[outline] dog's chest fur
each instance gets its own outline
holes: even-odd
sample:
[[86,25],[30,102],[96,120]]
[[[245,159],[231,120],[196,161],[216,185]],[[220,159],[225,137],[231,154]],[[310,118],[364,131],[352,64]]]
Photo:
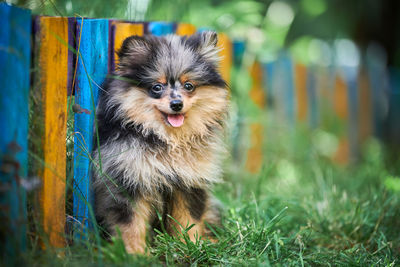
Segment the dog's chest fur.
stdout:
[[160,142],[149,142],[143,141],[143,138],[131,137],[108,142],[101,147],[101,153],[103,170],[112,177],[117,177],[124,186],[140,188],[150,193],[158,188],[173,187],[198,187],[203,188],[212,183],[218,181],[220,171],[219,167],[219,156],[216,150],[219,145],[217,139],[206,138],[208,139],[196,138],[182,145],[173,145]]

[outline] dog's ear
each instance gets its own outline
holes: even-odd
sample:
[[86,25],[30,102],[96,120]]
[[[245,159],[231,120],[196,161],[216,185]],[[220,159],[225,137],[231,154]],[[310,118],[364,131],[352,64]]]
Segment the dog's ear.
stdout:
[[190,47],[195,51],[201,54],[205,59],[214,63],[218,63],[220,59],[219,55],[218,54],[220,50],[221,49],[217,46],[218,40],[218,36],[216,32],[212,31],[203,31],[205,32],[198,33],[191,36],[187,39],[186,44]]
[[203,31],[205,32],[201,32],[200,34],[203,47],[213,47],[215,48],[217,44],[218,40],[218,36],[216,32],[212,31]]
[[119,58],[122,59],[126,57],[133,57],[137,59],[140,58],[147,56],[151,48],[150,49],[150,44],[149,39],[148,41],[146,37],[138,36],[131,36],[127,38],[126,38],[117,53]]

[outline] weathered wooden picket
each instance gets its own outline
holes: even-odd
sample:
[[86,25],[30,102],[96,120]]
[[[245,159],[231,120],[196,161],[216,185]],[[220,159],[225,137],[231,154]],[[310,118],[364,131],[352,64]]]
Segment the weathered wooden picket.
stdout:
[[[90,152],[92,149],[95,109],[98,97],[99,87],[103,82],[108,72],[109,44],[109,21],[104,19],[98,19],[86,20],[81,18],[77,20],[76,31],[78,50],[76,62],[77,62],[75,90],[75,105],[79,105],[79,108],[89,111],[87,112],[76,112],[74,119],[74,177],[73,196],[74,217],[83,224],[84,232],[89,224],[89,218],[91,218],[89,211],[91,197],[90,192],[90,182],[91,174],[89,166],[91,161],[90,156]],[[80,235],[81,231],[76,231],[76,235]]]
[[31,28],[31,16],[30,11],[18,9],[1,3],[0,10],[0,20],[2,26],[0,30],[0,70],[1,76],[0,83],[1,87],[0,92],[0,194],[0,207],[1,235],[4,240],[2,253],[11,257],[26,247],[26,193],[20,186],[21,180],[27,176],[28,146],[27,138],[28,130],[28,103],[30,80],[29,81],[30,58],[31,49],[29,45]]
[[[132,35],[152,34],[159,36],[172,33],[187,35],[195,33],[197,28],[189,24],[179,24],[163,22],[149,22],[143,23],[105,19],[49,17],[43,16],[32,18],[31,12],[0,3],[0,20],[2,24],[0,39],[0,65],[1,69],[0,110],[0,180],[0,212],[6,236],[8,254],[25,248],[26,241],[26,197],[22,185],[27,178],[28,138],[28,100],[30,83],[31,49],[33,53],[35,71],[32,76],[35,86],[30,89],[41,92],[42,113],[30,116],[43,116],[44,125],[41,142],[44,163],[38,174],[43,179],[40,195],[43,227],[49,238],[50,245],[56,247],[65,246],[66,143],[68,108],[68,95],[75,95],[74,129],[73,192],[73,216],[79,224],[74,233],[76,239],[83,239],[92,219],[90,182],[91,178],[90,166],[95,122],[94,116],[99,90],[108,73],[115,69],[118,58],[116,53],[125,38]],[[255,62],[249,70],[253,83],[248,95],[259,109],[274,109],[278,117],[291,126],[300,121],[317,129],[323,122],[325,113],[332,113],[347,126],[344,132],[339,132],[340,143],[335,158],[338,162],[347,162],[357,154],[361,143],[370,135],[379,135],[384,116],[385,105],[390,105],[387,94],[398,95],[397,79],[392,81],[394,85],[390,87],[387,70],[379,60],[371,59],[366,69],[358,73],[354,69],[326,68],[296,64],[287,53],[283,53],[274,61],[265,63]],[[249,171],[255,173],[260,170],[263,160],[262,146],[264,141],[263,126],[259,123],[253,123],[249,126],[251,131],[246,167]],[[220,67],[223,77],[229,82],[234,58],[242,54],[245,46],[242,42],[231,42],[226,34],[220,34],[219,40],[223,60]],[[387,91],[382,89],[382,84],[388,84]]]

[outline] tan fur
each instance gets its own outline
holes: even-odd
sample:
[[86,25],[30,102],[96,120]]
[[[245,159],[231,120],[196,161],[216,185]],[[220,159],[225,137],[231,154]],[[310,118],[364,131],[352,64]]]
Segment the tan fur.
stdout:
[[144,254],[146,246],[146,234],[148,231],[149,221],[152,216],[151,212],[152,210],[150,204],[144,200],[140,200],[135,203],[134,214],[133,218],[129,224],[125,224],[115,225],[120,229],[121,233],[122,239],[125,245],[127,252],[132,254],[137,253]]
[[[209,225],[220,226],[221,221],[220,214],[220,210],[222,206],[222,204],[216,199],[212,197],[210,197],[207,201],[205,212],[202,217],[202,221],[208,223]],[[213,237],[214,235],[209,228],[205,225],[203,235],[207,237],[211,242],[216,243],[217,241],[218,240]]]
[[165,76],[164,76],[157,80],[158,83],[165,84],[167,83],[167,80]]
[[170,214],[173,219],[169,219],[171,225],[168,230],[170,234],[176,234],[175,229],[180,232],[180,233],[190,226],[194,224],[194,225],[188,232],[189,237],[192,242],[196,242],[196,238],[197,239],[204,235],[204,223],[202,219],[196,220],[192,218],[188,209],[187,204],[184,199],[181,192],[175,192],[172,199],[172,214]]
[[[205,212],[199,220],[194,219],[190,214],[188,207],[188,203],[186,203],[182,192],[176,191],[173,196],[172,201],[172,213],[170,214],[173,219],[169,218],[171,226],[167,229],[170,234],[174,235],[182,233],[186,229],[191,226],[193,226],[189,229],[188,233],[190,240],[195,243],[196,240],[205,238],[209,240],[214,243],[217,242],[210,230],[204,222],[215,226],[220,224],[220,217],[218,216],[219,212],[218,210],[220,207],[222,205],[213,198],[208,198],[205,207]],[[176,233],[176,230],[180,232]],[[174,229],[172,225],[175,227]]]

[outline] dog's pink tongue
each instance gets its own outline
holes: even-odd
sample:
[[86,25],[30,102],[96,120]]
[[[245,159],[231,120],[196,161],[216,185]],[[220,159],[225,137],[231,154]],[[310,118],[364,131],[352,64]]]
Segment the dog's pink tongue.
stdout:
[[183,125],[184,120],[184,116],[181,114],[168,114],[167,119],[170,124],[174,127],[179,127]]

